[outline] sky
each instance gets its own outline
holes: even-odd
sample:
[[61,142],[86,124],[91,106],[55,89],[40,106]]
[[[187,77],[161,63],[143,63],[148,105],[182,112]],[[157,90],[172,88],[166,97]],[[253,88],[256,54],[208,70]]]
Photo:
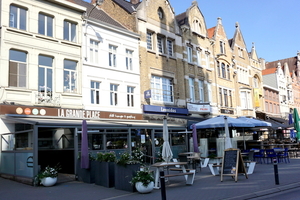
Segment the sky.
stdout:
[[[258,57],[263,58],[268,62],[275,61],[296,56],[298,51],[300,51],[300,18],[298,14],[300,14],[300,0],[253,0],[249,1],[239,0],[198,0],[198,6],[205,19],[207,29],[216,26],[218,17],[222,17],[222,23],[225,29],[227,38],[230,39],[234,36],[235,27],[235,23],[238,22],[248,51],[251,51],[252,43],[254,43]],[[171,5],[174,9],[176,15],[185,12],[187,8],[191,6],[193,0],[169,0]]]
[[[235,29],[235,23],[238,22],[243,36],[246,43],[247,51],[251,51],[252,43],[254,43],[258,57],[263,58],[268,62],[275,61],[296,56],[298,51],[300,51],[300,18],[298,15],[300,12],[300,0],[247,0],[198,0],[198,6],[205,19],[207,29],[216,26],[218,17],[222,17],[222,21],[228,40],[233,37]],[[191,6],[193,0],[168,0],[175,11],[175,15],[185,12],[187,8]],[[85,1],[90,2],[90,0],[86,0]]]

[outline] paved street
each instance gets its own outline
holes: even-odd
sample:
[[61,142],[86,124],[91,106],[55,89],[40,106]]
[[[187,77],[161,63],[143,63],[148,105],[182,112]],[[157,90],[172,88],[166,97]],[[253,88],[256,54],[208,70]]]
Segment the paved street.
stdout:
[[[257,164],[254,173],[250,175],[247,180],[244,175],[239,175],[237,183],[230,177],[224,177],[224,181],[220,183],[220,176],[212,176],[208,168],[204,168],[196,174],[193,186],[187,186],[182,176],[170,178],[170,182],[166,184],[166,196],[168,200],[179,199],[197,200],[201,199],[210,200],[216,200],[223,199],[230,200],[253,199],[263,199],[262,196],[277,193],[279,195],[285,192],[293,191],[300,186],[300,159],[291,159],[291,163],[286,164],[281,162],[278,166],[279,172],[279,185],[275,185],[274,168],[272,164]],[[0,199],[11,200],[21,199],[24,200],[64,200],[68,199],[77,200],[126,200],[135,200],[139,199],[148,200],[157,200],[161,199],[161,190],[155,190],[151,193],[147,194],[131,193],[125,191],[117,190],[113,188],[107,188],[93,184],[88,184],[76,181],[60,183],[52,187],[42,187],[44,186],[35,187],[12,181],[6,179],[0,178]],[[284,200],[294,199],[290,196]]]

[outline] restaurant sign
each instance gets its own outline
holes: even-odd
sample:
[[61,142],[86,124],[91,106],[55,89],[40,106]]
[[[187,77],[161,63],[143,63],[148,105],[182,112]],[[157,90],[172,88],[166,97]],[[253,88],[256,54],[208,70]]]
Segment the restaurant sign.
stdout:
[[234,111],[233,110],[225,109],[221,109],[221,113],[228,114],[234,114]]
[[30,116],[47,116],[70,119],[110,119],[133,120],[140,120],[144,119],[142,114],[113,112],[101,111],[94,110],[74,109],[55,108],[41,107],[22,106],[12,105],[0,105],[0,113],[1,115],[10,114],[25,115]]
[[183,115],[188,115],[188,111],[187,109],[179,108],[169,107],[159,106],[147,105],[143,105],[143,107],[144,113],[148,113],[161,114],[166,114]]
[[187,103],[187,110],[188,108],[189,112],[193,112],[201,114],[207,114],[211,113],[211,107],[210,105],[206,103],[207,104],[197,104]]

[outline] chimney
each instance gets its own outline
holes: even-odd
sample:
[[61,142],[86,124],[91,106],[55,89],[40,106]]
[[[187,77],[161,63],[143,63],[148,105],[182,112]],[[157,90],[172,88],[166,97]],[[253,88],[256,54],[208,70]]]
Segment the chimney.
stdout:
[[130,3],[135,4],[139,3],[141,1],[139,0],[130,0]]

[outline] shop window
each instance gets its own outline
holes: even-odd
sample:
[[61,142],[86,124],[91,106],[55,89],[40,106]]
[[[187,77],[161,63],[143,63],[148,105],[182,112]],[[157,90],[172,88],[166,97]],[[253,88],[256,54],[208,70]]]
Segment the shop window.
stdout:
[[117,133],[115,134],[107,134],[106,137],[107,142],[106,143],[106,149],[127,149],[128,147],[128,133]]

